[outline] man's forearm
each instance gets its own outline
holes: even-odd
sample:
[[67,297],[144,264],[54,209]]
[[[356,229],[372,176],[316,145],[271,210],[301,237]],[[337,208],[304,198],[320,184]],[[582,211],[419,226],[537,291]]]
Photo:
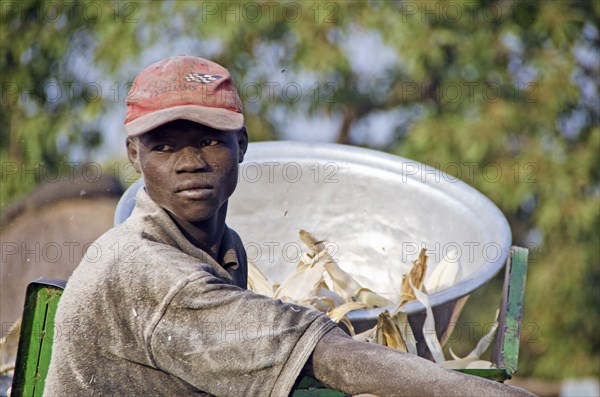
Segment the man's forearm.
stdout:
[[382,396],[446,396],[450,395],[463,396],[532,396],[528,392],[495,382],[445,369],[425,359],[385,347],[356,341],[350,338],[340,328],[335,328],[322,338],[314,350],[311,358],[312,372],[314,377],[329,387],[351,394],[370,393]]

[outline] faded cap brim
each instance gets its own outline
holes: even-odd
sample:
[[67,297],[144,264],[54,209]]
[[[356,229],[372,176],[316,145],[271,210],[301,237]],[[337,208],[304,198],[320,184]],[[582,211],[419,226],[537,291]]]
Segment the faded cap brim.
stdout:
[[183,119],[198,123],[218,130],[229,131],[236,131],[242,128],[244,124],[244,118],[243,114],[221,108],[213,108],[194,105],[183,105],[159,110],[139,117],[130,122],[125,125],[125,130],[128,136],[138,136],[169,122]]

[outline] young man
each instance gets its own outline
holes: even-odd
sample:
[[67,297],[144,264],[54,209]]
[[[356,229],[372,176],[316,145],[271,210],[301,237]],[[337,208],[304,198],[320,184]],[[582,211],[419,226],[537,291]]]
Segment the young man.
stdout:
[[45,395],[154,395],[287,396],[301,373],[310,374],[330,387],[350,393],[373,393],[379,395],[529,395],[522,391],[500,384],[446,370],[427,360],[383,347],[354,341],[320,312],[254,294],[247,290],[247,262],[240,237],[225,225],[228,199],[236,189],[238,165],[242,162],[248,143],[240,100],[227,70],[211,61],[179,55],[151,65],[138,74],[128,98],[126,122],[128,156],[136,170],[142,174],[146,186],[137,194],[135,210],[125,223],[107,232],[93,246],[94,254],[87,255],[73,274],[61,300],[56,319],[58,334],[54,342],[51,366],[46,383]]

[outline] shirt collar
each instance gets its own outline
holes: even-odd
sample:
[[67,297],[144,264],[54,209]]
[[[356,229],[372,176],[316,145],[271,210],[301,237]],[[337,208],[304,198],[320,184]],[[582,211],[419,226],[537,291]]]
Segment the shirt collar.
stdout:
[[221,243],[219,255],[219,261],[224,267],[229,268],[237,269],[239,267],[238,258],[238,254],[233,239],[231,230],[225,224],[225,228]]
[[142,224],[143,232],[147,238],[167,244],[178,248],[183,252],[205,262],[222,269],[229,268],[233,270],[239,267],[237,251],[231,234],[231,230],[225,225],[218,258],[220,263],[217,263],[209,254],[192,244],[181,232],[169,215],[151,199],[144,187],[138,191],[136,198],[136,205],[130,217],[130,221]]

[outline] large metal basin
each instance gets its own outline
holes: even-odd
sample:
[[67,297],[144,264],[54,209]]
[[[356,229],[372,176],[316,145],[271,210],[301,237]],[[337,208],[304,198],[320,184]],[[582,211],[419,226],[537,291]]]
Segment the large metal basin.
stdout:
[[[298,236],[299,229],[304,229],[329,242],[330,250],[340,266],[354,276],[359,283],[392,299],[397,299],[402,275],[409,270],[421,246],[428,249],[430,271],[451,251],[456,251],[463,270],[462,279],[451,287],[429,295],[436,319],[437,333],[441,339],[447,337],[467,295],[491,279],[503,266],[508,255],[511,242],[511,232],[505,217],[491,201],[470,186],[442,172],[420,163],[377,151],[343,145],[290,142],[251,143],[240,171],[238,188],[229,202],[228,224],[242,236],[249,256],[277,283],[293,271],[301,253],[306,251]],[[425,308],[416,300],[405,305],[418,342],[423,341],[421,331]],[[355,311],[348,315],[359,332],[373,325],[382,309]],[[139,182],[124,195],[118,208],[115,220],[119,223],[131,210],[132,198],[139,187]],[[425,343],[418,343],[420,356],[428,353]]]

